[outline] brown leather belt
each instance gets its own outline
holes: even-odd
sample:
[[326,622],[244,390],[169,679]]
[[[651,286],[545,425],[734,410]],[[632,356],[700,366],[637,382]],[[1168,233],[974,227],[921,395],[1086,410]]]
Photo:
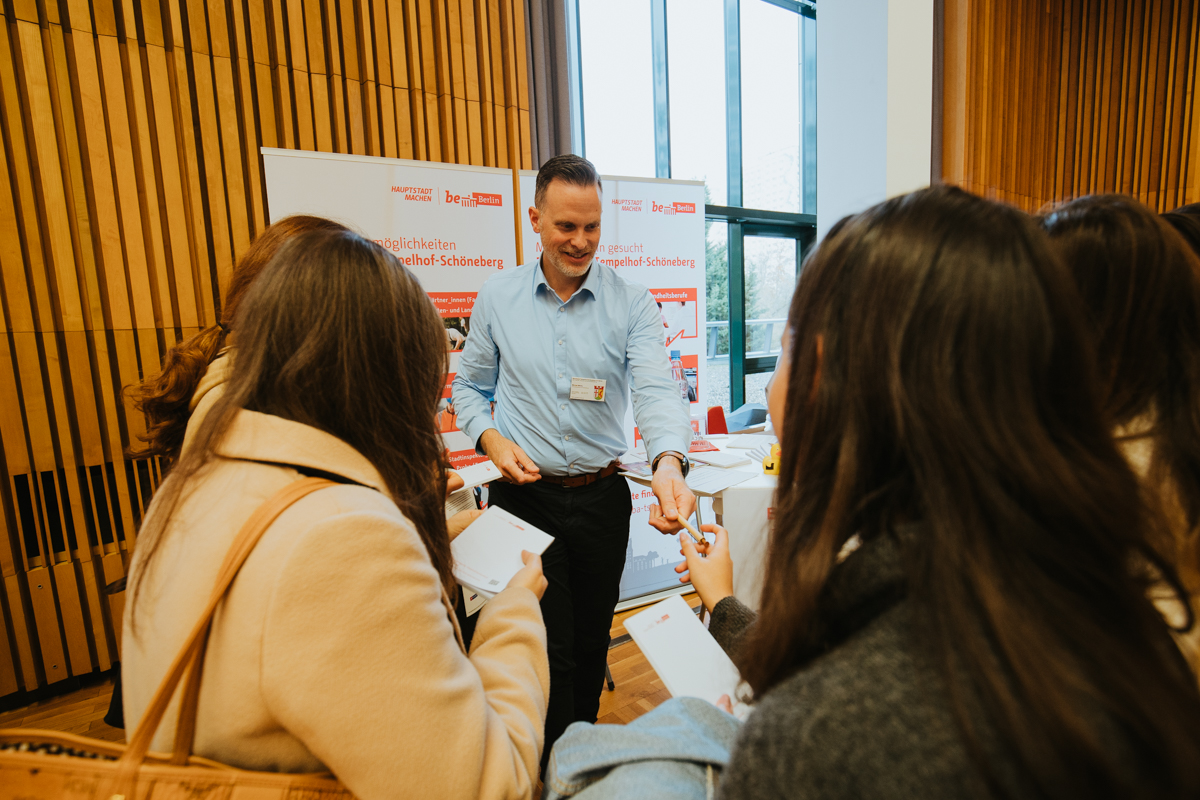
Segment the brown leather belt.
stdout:
[[594,473],[572,476],[542,476],[539,482],[543,482],[568,488],[576,488],[585,486],[615,474],[620,467],[616,461]]

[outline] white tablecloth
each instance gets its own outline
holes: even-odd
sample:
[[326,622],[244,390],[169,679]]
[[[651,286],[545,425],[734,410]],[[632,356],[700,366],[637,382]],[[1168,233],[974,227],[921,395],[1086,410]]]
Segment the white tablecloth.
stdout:
[[[757,477],[721,491],[712,498],[712,510],[717,517],[716,522],[728,530],[730,551],[734,566],[734,593],[739,600],[754,610],[758,609],[762,585],[772,500],[777,483],[777,476],[761,474],[762,467],[760,462],[732,468],[739,471],[752,471],[760,473]],[[749,450],[728,448],[729,439],[716,438],[709,440],[721,450],[748,456]],[[704,457],[702,452],[692,456]]]
[[751,480],[726,489],[713,499],[713,510],[718,522],[728,530],[730,553],[734,566],[734,593],[739,600],[751,608],[757,610],[761,593],[772,501],[777,482],[776,476],[761,475]]

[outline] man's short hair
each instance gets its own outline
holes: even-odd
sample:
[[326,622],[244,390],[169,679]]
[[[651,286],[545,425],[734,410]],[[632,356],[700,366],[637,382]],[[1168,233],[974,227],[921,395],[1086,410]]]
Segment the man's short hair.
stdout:
[[602,191],[600,176],[591,162],[584,158],[573,154],[566,154],[553,157],[544,163],[537,174],[534,204],[538,209],[542,208],[547,188],[556,178],[570,184],[585,187],[595,185],[598,191]]

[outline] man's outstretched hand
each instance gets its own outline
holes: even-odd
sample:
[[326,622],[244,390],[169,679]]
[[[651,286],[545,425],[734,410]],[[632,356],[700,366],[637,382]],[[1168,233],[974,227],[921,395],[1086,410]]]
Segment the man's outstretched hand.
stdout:
[[651,482],[651,489],[659,503],[650,505],[649,524],[664,534],[673,534],[682,529],[680,518],[689,519],[694,512],[696,505],[696,497],[687,485],[682,473],[679,459],[673,456],[664,456],[660,460]]

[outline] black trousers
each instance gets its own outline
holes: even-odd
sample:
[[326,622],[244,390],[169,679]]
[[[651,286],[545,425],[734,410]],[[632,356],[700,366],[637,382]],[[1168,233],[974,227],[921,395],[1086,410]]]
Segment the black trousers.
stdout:
[[632,501],[626,479],[618,473],[584,487],[566,488],[541,482],[522,485],[491,483],[488,503],[503,508],[556,538],[541,558],[548,585],[541,606],[547,630],[551,687],[542,764],[544,768],[553,744],[573,721],[596,722],[603,683],[612,621],[627,552]]

